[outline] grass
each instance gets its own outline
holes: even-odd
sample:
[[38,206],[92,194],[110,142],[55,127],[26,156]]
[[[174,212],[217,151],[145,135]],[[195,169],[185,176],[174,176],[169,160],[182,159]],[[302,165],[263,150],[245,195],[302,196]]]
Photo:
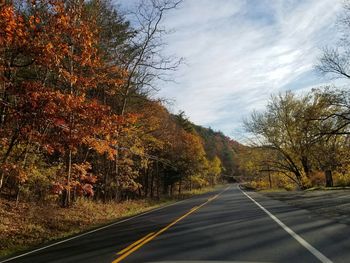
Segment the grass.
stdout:
[[84,199],[79,199],[71,208],[63,208],[54,203],[42,204],[23,202],[16,206],[14,201],[9,201],[4,199],[0,199],[0,257],[5,257],[15,253],[35,247],[52,241],[61,239],[122,219],[122,218],[131,216],[193,196],[214,190],[220,186],[209,187],[196,190],[183,192],[180,196],[169,198],[163,198],[159,201],[153,200],[134,200],[117,203],[113,202],[105,203]]

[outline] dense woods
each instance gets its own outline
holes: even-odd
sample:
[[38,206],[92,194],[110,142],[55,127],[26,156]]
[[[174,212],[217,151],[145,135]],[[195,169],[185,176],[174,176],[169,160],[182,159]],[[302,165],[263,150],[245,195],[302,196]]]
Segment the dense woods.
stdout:
[[215,184],[222,180],[221,174],[233,175],[235,154],[232,148],[233,141],[221,134],[192,124],[183,113],[176,115],[169,113],[161,101],[153,98],[156,91],[155,80],[166,79],[168,70],[175,70],[181,61],[175,58],[161,56],[163,29],[159,25],[164,15],[180,3],[175,1],[150,1],[142,3],[135,12],[138,23],[131,24],[109,1],[56,1],[41,0],[37,1],[11,1],[0,8],[0,189],[2,198],[30,201],[59,202],[62,207],[69,207],[79,197],[116,202],[132,198],[158,198],[162,195],[171,195],[182,191]]

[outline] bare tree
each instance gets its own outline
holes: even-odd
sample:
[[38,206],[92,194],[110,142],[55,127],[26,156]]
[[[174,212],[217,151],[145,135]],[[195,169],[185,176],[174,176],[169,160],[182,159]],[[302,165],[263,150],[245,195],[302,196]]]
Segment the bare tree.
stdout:
[[350,62],[349,58],[350,50],[346,51],[339,51],[339,49],[331,48],[324,48],[322,57],[319,59],[319,63],[320,64],[316,65],[316,69],[321,73],[327,75],[325,74],[329,74],[334,78],[343,78],[350,79]]
[[350,42],[350,1],[346,0],[343,7],[344,11],[342,15],[338,20],[338,27],[341,33],[341,37],[337,43],[335,47],[327,47],[323,49],[323,53],[320,58],[319,62],[316,66],[316,69],[322,74],[331,76],[333,78],[343,78],[350,79],[350,50],[349,46]]
[[[329,76],[334,79],[340,78],[350,80],[350,5],[350,1],[346,0],[344,3],[344,10],[343,15],[339,17],[338,24],[342,35],[335,47],[327,47],[323,49],[323,53],[318,62],[316,68],[321,74]],[[323,99],[327,102],[329,108],[337,108],[336,112],[332,112],[328,115],[320,117],[324,121],[333,120],[336,126],[322,131],[323,135],[329,136],[340,135],[346,135],[350,134],[349,127],[350,129],[350,94],[348,90],[328,89],[324,90],[322,94]]]
[[158,91],[154,84],[154,80],[169,80],[168,75],[168,71],[175,71],[183,60],[172,56],[165,56],[163,51],[166,44],[163,39],[167,32],[161,25],[166,13],[178,7],[183,0],[142,0],[139,4],[135,12],[131,12],[136,24],[136,33],[134,37],[130,39],[132,48],[132,51],[123,63],[128,75],[126,82],[122,89],[122,106],[120,112],[121,116],[125,113],[128,100],[132,94],[148,93],[153,90]]
[[[147,99],[150,92],[158,90],[155,85],[155,80],[167,80],[168,72],[176,70],[182,61],[174,56],[168,56],[164,55],[164,48],[166,44],[164,40],[164,36],[167,32],[161,25],[167,13],[179,6],[182,0],[140,0],[136,8],[124,16],[120,15],[117,11],[111,12],[108,7],[114,8],[109,0],[104,0],[105,4],[103,14],[100,18],[100,23],[107,26],[102,27],[106,29],[101,36],[105,38],[105,46],[103,47],[107,54],[111,57],[112,63],[123,69],[125,73],[125,82],[119,86],[117,90],[110,99],[110,103],[117,114],[123,116],[134,109],[137,101]],[[123,145],[127,139],[123,140],[123,136],[121,131],[121,127],[118,127],[115,135],[118,141],[115,146],[114,179],[117,185],[115,195],[118,200],[119,191],[119,184],[122,166],[120,165],[123,158],[124,152],[119,149],[127,148],[127,145]],[[97,4],[101,3],[97,0]],[[127,16],[127,20],[123,19]]]
[[323,104],[329,109],[316,119],[323,122],[322,128],[323,127],[320,131],[320,135],[329,138],[336,135],[350,135],[350,91],[343,89],[333,89],[328,88],[316,91],[319,98],[323,100]]

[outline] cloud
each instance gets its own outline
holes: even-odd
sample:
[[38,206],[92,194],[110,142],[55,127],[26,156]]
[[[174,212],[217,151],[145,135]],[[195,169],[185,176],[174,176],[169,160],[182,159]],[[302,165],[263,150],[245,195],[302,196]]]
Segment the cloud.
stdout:
[[242,118],[246,117],[254,109],[262,109],[271,94],[288,89],[304,90],[320,83],[313,71],[313,67],[320,53],[320,49],[326,45],[333,43],[336,38],[335,21],[341,9],[342,0],[189,0],[185,0],[180,8],[169,13],[163,25],[170,30],[174,28],[175,32],[167,37],[168,46],[166,52],[185,58],[186,62],[173,77],[177,83],[159,83],[162,89],[159,96],[175,99],[176,103],[176,109],[185,111],[193,122],[220,130],[234,138],[241,129]]

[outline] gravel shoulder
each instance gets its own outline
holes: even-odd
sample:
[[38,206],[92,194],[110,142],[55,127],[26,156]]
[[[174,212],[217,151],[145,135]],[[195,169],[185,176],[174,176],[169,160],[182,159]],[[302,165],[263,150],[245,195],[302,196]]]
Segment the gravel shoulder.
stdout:
[[350,225],[350,188],[345,190],[324,190],[302,191],[280,192],[258,192],[261,194],[270,198],[285,202],[291,205],[301,208],[306,209],[312,212],[328,218],[330,218],[340,223],[346,224]]

